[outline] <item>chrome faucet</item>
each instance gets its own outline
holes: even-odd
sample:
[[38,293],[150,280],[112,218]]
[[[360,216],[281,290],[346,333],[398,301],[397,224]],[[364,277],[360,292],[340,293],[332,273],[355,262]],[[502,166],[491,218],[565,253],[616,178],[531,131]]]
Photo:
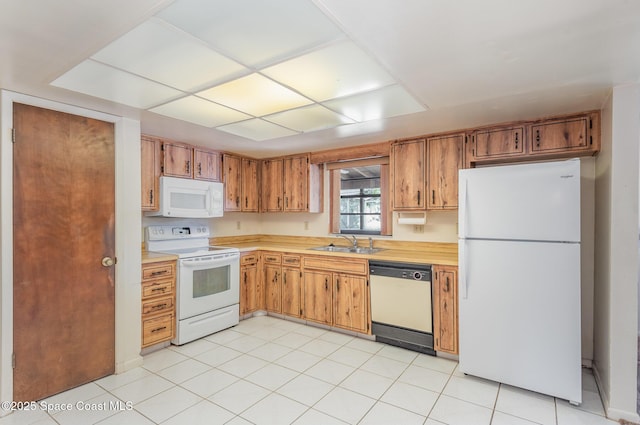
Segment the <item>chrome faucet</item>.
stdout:
[[[352,245],[354,249],[358,247],[358,242],[355,236],[356,235],[351,235],[351,238],[347,237],[349,236],[341,235],[337,235],[338,237],[342,237],[349,241]],[[354,239],[351,239],[352,238]]]

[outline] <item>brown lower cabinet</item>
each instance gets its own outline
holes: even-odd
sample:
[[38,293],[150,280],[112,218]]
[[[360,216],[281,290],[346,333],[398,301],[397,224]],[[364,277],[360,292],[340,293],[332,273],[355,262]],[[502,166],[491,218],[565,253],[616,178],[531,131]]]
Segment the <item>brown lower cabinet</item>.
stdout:
[[457,278],[458,268],[453,266],[445,266],[435,265],[433,268],[433,304],[434,350],[454,354],[458,354],[458,280]]
[[241,316],[247,314],[264,309],[264,293],[262,289],[262,281],[260,278],[260,257],[259,253],[252,252],[250,253],[242,253],[240,261],[240,298],[239,307]]
[[165,262],[146,263],[142,265],[142,348],[173,339],[175,335],[175,295],[176,265],[175,261],[163,261]]

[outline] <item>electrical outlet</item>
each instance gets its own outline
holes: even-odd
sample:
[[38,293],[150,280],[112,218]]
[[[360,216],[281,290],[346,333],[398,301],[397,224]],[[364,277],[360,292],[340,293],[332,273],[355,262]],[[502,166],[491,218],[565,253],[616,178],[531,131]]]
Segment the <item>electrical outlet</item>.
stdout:
[[237,225],[236,226],[237,230],[240,230],[241,228],[241,222],[239,221],[237,221]]
[[413,233],[424,233],[424,225],[414,225]]
[[309,230],[309,223],[308,221],[304,221],[304,230]]

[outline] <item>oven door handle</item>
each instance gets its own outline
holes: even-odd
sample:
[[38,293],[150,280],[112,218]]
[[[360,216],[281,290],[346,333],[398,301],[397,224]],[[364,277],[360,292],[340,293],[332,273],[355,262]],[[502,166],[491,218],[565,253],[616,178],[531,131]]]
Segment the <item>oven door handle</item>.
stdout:
[[192,268],[199,267],[206,267],[214,265],[223,265],[230,264],[230,258],[225,256],[221,258],[215,258],[208,260],[182,259],[180,262],[181,265]]

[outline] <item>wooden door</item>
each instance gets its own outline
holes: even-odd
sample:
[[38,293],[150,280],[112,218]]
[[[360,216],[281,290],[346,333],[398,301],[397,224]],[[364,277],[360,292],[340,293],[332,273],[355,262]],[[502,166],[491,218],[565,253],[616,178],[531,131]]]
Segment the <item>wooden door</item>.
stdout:
[[241,195],[241,180],[242,176],[241,169],[241,158],[233,155],[224,154],[224,176],[225,194],[224,211],[241,211],[241,203],[240,199]]
[[163,150],[164,154],[163,159],[163,175],[168,176],[186,178],[192,178],[193,174],[192,163],[193,148],[185,144],[164,142],[163,145]]
[[193,161],[194,173],[194,179],[201,180],[214,181],[218,182],[221,181],[220,158],[220,153],[215,151],[208,150],[200,148],[194,148],[193,153],[194,157]]
[[409,210],[424,209],[426,204],[425,197],[425,139],[402,142],[392,145],[392,172],[393,204],[392,206],[394,210]]
[[259,212],[258,191],[259,180],[258,173],[258,161],[253,159],[243,158],[242,161],[242,211],[251,212]]
[[366,278],[362,276],[357,276],[345,274],[334,274],[334,304],[335,308],[334,315],[334,322],[335,326],[360,332],[368,332],[368,323],[367,296],[368,292],[366,284]]
[[142,136],[141,141],[141,209],[144,211],[158,211],[158,197],[159,178],[161,173],[160,154],[160,143],[155,139],[144,136]]
[[103,257],[115,258],[114,124],[21,104],[14,104],[13,215],[14,229],[13,247],[14,370],[14,399],[20,401],[38,400],[113,373],[115,362],[115,268],[102,266]]
[[305,319],[329,325],[332,324],[332,274],[327,272],[315,271],[305,271],[303,274],[303,316]]
[[427,139],[427,161],[428,167],[427,190],[428,200],[427,209],[456,209],[458,206],[458,169],[463,168],[464,134],[458,134],[449,136],[437,137]]
[[434,347],[436,351],[442,351],[454,354],[458,354],[458,323],[457,300],[457,267],[435,266],[433,270],[434,274],[433,300],[434,334]]
[[283,211],[283,159],[277,159],[275,160],[264,160],[262,163],[262,210],[268,212]]
[[282,308],[281,296],[282,290],[281,285],[282,273],[280,265],[266,264],[265,267],[265,297],[266,309],[271,312],[282,313]]
[[283,183],[284,201],[284,211],[289,212],[299,212],[308,210],[308,159],[305,155],[300,157],[289,157],[284,160],[284,179]]
[[300,269],[283,267],[282,270],[282,278],[283,282],[282,291],[282,313],[291,316],[300,317],[301,313],[301,273]]

